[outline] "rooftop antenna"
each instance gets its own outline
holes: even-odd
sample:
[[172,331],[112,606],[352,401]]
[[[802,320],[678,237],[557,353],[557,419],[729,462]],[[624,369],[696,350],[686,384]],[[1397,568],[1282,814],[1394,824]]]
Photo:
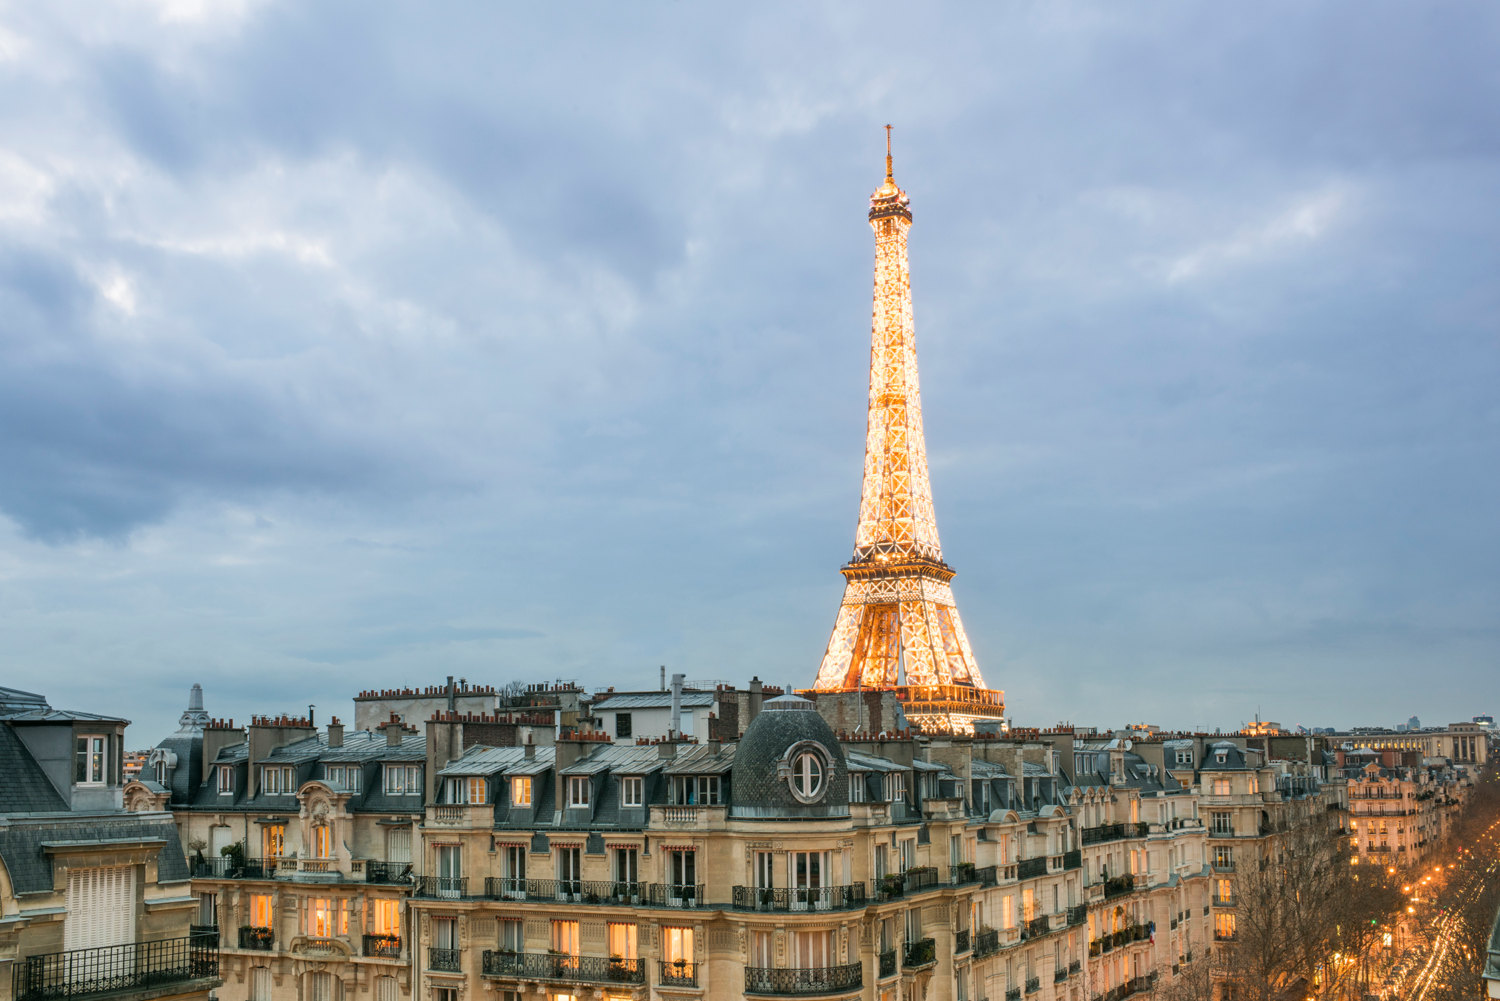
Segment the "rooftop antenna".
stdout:
[[891,149],[891,135],[892,125],[886,124],[884,128],[887,134],[886,175],[886,182],[893,182],[893,165]]

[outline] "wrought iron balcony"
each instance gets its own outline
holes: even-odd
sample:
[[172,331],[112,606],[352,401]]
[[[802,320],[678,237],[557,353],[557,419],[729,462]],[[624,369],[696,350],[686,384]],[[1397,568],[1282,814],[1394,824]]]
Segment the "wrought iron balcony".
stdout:
[[955,953],[959,954],[970,951],[970,943],[971,933],[967,928],[956,932],[955,937]]
[[434,876],[416,876],[415,881],[415,894],[420,897],[443,899],[461,899],[468,896],[468,877]]
[[[58,998],[73,998],[202,980],[217,980],[219,973],[218,945],[204,934],[185,937],[28,956],[15,961],[13,973],[13,996],[16,1001],[41,1001]],[[204,983],[203,990],[213,985]]]
[[194,925],[189,926],[190,937],[201,939],[208,945],[216,947],[220,946],[220,932],[217,925]]
[[854,963],[845,965],[817,968],[769,968],[749,967],[745,969],[745,993],[750,994],[789,996],[800,996],[833,993],[862,987],[862,963]]
[[977,868],[973,862],[963,862],[948,866],[949,883],[956,885],[978,882]]
[[270,928],[247,926],[241,926],[238,933],[238,945],[240,949],[263,951],[272,951],[274,942],[274,931]]
[[986,929],[976,932],[974,953],[976,958],[982,958],[995,953],[999,951],[999,931],[991,929]]
[[698,987],[698,969],[697,964],[684,960],[668,961],[660,961],[659,982],[661,986]]
[[1041,982],[1039,977],[1029,977],[1025,984],[1025,993],[1030,994],[1038,992],[1041,986]]
[[380,934],[364,934],[363,939],[363,955],[367,957],[394,958],[400,958],[402,942],[400,935]]
[[392,884],[407,884],[412,880],[412,863],[373,861],[366,861],[365,866],[365,875],[367,883]]
[[1119,876],[1111,877],[1104,881],[1104,898],[1108,899],[1134,891],[1135,885],[1135,877],[1132,873]]
[[1063,866],[1064,870],[1071,870],[1080,868],[1082,864],[1081,850],[1075,850],[1064,853],[1063,857]]
[[861,908],[866,905],[866,888],[862,882],[848,885],[818,887],[776,888],[736,886],[732,888],[732,907],[737,910],[766,911],[822,911]]
[[449,948],[429,947],[428,966],[430,970],[445,972],[461,972],[461,950]]
[[929,965],[936,962],[936,955],[935,940],[929,937],[910,942],[906,946],[904,961],[904,966],[909,968]]
[[1022,993],[1020,986],[1007,989],[1006,996],[1006,1001],[1020,1001]]
[[908,894],[935,887],[939,884],[937,868],[933,866],[918,866],[906,870],[901,874],[904,892]]
[[998,877],[997,866],[990,866],[978,868],[975,873],[976,879],[982,886],[996,886],[998,883]]
[[898,969],[896,949],[887,949],[879,953],[878,962],[878,978],[884,978],[895,975]]
[[[578,983],[614,983],[645,984],[645,970],[643,960],[633,959],[578,956],[545,953],[528,953],[484,950],[482,957],[482,975],[515,979],[550,980]],[[696,968],[690,973],[696,982]]]
[[1029,939],[1046,934],[1049,929],[1049,920],[1047,916],[1043,915],[1031,919],[1026,922],[1024,928],[1024,938]]
[[1047,859],[1043,857],[1020,860],[1017,866],[1017,879],[1027,879],[1045,875],[1047,870]]
[[191,860],[190,871],[192,878],[215,879],[275,879],[280,869],[295,869],[295,861],[277,857],[269,858],[247,858],[231,856],[222,856],[215,858],[195,858]]
[[1083,904],[1068,907],[1067,916],[1067,924],[1070,926],[1079,925],[1085,923],[1087,919],[1087,905]]

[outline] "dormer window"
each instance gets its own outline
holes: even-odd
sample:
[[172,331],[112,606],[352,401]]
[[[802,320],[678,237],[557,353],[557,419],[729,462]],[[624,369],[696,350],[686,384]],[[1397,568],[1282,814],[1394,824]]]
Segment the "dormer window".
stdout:
[[447,803],[458,804],[482,805],[488,800],[487,781],[482,777],[475,776],[464,778],[449,778],[446,783]]
[[264,766],[262,774],[262,792],[267,795],[287,795],[295,792],[294,786],[295,782],[293,769],[289,766]]
[[167,768],[165,760],[159,760],[153,763],[153,775],[156,783],[165,787]]
[[716,805],[720,803],[720,780],[718,775],[706,775],[692,776],[673,776],[671,789],[672,803],[676,805]]
[[827,766],[823,756],[816,751],[809,749],[798,752],[792,761],[790,780],[792,793],[802,803],[812,803],[821,798],[825,790]]
[[102,735],[84,735],[76,738],[75,749],[75,783],[103,785],[107,779],[107,738]]
[[510,802],[513,807],[530,807],[532,803],[532,779],[528,776],[517,776],[510,779]]
[[1191,766],[1193,763],[1193,752],[1190,750],[1179,750],[1175,752],[1175,758],[1176,764],[1180,765]]
[[1218,764],[1222,764],[1226,763],[1226,752],[1221,750],[1216,752],[1215,759]]
[[234,771],[232,766],[226,765],[221,765],[216,768],[217,780],[217,791],[219,795],[230,795],[233,791],[233,783]]
[[900,772],[886,774],[884,778],[884,789],[886,801],[891,802],[903,801],[906,795],[905,774]]
[[324,765],[324,779],[331,785],[353,792],[359,791],[361,784],[361,768],[357,765]]
[[588,776],[569,776],[567,787],[567,807],[587,807],[591,800],[591,783]]
[[395,795],[417,795],[422,793],[420,767],[416,765],[386,764],[384,768],[385,784],[385,793]]
[[622,806],[629,807],[639,807],[643,805],[643,779],[639,776],[628,776],[620,779],[620,801]]

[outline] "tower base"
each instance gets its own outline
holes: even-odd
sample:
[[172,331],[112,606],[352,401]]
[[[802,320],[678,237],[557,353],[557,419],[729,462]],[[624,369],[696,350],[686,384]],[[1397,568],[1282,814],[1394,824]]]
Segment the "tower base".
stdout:
[[[805,690],[797,693],[817,702],[820,696],[839,694],[872,696],[877,693],[894,696],[908,725],[924,733],[945,734],[973,734],[977,723],[989,723],[1004,730],[1004,691],[961,685],[899,685],[891,686],[828,689],[822,688]],[[860,721],[874,729],[884,729],[874,718]]]

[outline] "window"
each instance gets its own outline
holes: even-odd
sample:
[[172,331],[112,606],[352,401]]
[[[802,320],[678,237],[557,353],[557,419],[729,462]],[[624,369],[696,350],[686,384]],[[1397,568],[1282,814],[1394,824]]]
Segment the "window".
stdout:
[[632,923],[609,922],[607,927],[609,958],[617,958],[632,961],[638,959],[637,940],[637,926]]
[[331,974],[323,972],[311,972],[307,974],[307,1001],[338,1001],[339,993],[341,986]]
[[1219,796],[1227,796],[1231,794],[1231,780],[1227,778],[1217,778],[1212,780],[1212,795]]
[[386,834],[386,860],[391,863],[407,864],[411,862],[411,829],[407,827],[393,827]]
[[324,779],[331,785],[356,792],[361,789],[361,768],[357,765],[324,765]]
[[153,774],[156,782],[160,785],[165,786],[167,781],[166,777],[167,769],[165,760],[158,760],[153,765]]
[[1216,940],[1226,941],[1234,939],[1236,930],[1235,914],[1231,912],[1219,912],[1214,914],[1214,936]]
[[199,893],[198,923],[200,926],[218,928],[217,894],[213,893]]
[[1175,761],[1177,765],[1185,765],[1189,766],[1193,764],[1193,759],[1194,755],[1192,750],[1177,750],[1175,753]]
[[515,807],[530,807],[532,803],[532,779],[528,776],[517,776],[510,779],[510,793],[511,805]]
[[591,781],[588,776],[569,776],[567,787],[567,807],[587,807],[590,803]]
[[459,1001],[459,989],[452,987],[434,987],[432,990],[432,1001]]
[[671,790],[672,796],[671,802],[678,805],[717,805],[720,801],[720,781],[718,775],[700,775],[698,776],[675,776],[672,781]]
[[668,850],[666,854],[667,871],[669,886],[669,894],[674,900],[681,901],[696,895],[696,853],[692,851]]
[[384,769],[386,793],[396,795],[418,795],[422,793],[420,767],[415,765],[385,764]]
[[348,911],[343,900],[326,898],[310,898],[304,912],[303,933],[311,937],[326,938],[348,934]]
[[504,847],[501,857],[502,871],[502,895],[514,899],[524,899],[526,884],[526,870],[527,846],[519,844],[512,844]]
[[269,929],[273,927],[273,896],[269,894],[252,894],[249,899],[249,925],[254,928]]
[[614,877],[616,882],[622,883],[633,884],[638,882],[638,850],[634,848],[615,848],[614,853]]
[[615,734],[617,738],[628,738],[632,736],[633,728],[632,714],[624,712],[617,712],[615,716]]
[[222,765],[217,767],[217,791],[219,795],[230,795],[233,791],[233,783],[234,771],[232,766]]
[[[694,962],[694,949],[693,928],[669,926],[663,928],[664,959],[669,963],[681,961],[690,964]],[[767,959],[769,959],[769,948],[767,951]],[[769,961],[765,965],[770,966]]]
[[791,966],[802,969],[823,969],[833,965],[832,946],[832,934],[824,929],[815,931],[796,931],[791,934],[792,957]]
[[792,763],[791,786],[794,797],[803,802],[814,802],[822,796],[824,790],[826,766],[822,756],[814,751],[808,750],[797,753]]
[[486,803],[488,799],[487,781],[482,777],[467,777],[465,778],[448,778],[445,783],[446,801],[450,804],[461,804],[481,805]]
[[458,949],[457,918],[452,916],[438,916],[433,918],[433,940],[435,948],[449,950]]
[[905,797],[905,773],[887,773],[884,778],[884,785],[885,801],[890,802],[904,801]]
[[372,905],[372,925],[374,934],[400,937],[401,932],[401,901],[393,899],[376,899]]
[[766,851],[757,851],[755,855],[755,884],[757,888],[765,889],[774,887],[774,853]]
[[389,976],[381,976],[376,978],[375,985],[375,1001],[399,1001],[399,992],[397,978]]
[[849,802],[865,802],[867,797],[866,782],[867,777],[865,773],[855,773],[851,772],[849,776]]
[[1232,814],[1225,812],[1215,812],[1211,814],[1212,832],[1216,835],[1232,835],[1233,831]]
[[575,957],[579,955],[579,922],[569,920],[552,920],[551,925],[551,948],[558,954]]
[[328,824],[317,824],[312,829],[311,857],[317,859],[333,859],[333,852],[331,830]]
[[1225,846],[1215,846],[1213,864],[1216,868],[1232,870],[1234,867],[1233,852],[1231,847]]
[[263,825],[262,838],[263,859],[278,859],[283,856],[285,844],[285,824],[278,823]]
[[520,919],[504,919],[499,919],[499,946],[502,951],[519,952],[523,951],[523,925]]
[[262,766],[262,787],[260,791],[266,795],[287,795],[295,792],[293,768],[287,766]]
[[441,844],[435,846],[435,855],[438,878],[438,896],[457,899],[463,895],[464,886],[462,874],[462,850],[459,844]]
[[559,885],[559,890],[564,893],[577,894],[581,892],[581,848],[576,845],[555,847],[555,859],[556,875]]
[[1225,878],[1215,880],[1215,900],[1220,903],[1229,904],[1233,902],[1233,897],[1232,880]]
[[104,784],[107,779],[107,738],[102,735],[84,735],[76,738],[75,753],[75,782],[79,784]]
[[631,776],[620,779],[621,799],[621,805],[628,807],[638,807],[643,805],[643,779],[638,776]]
[[250,972],[249,1001],[271,1001],[271,974],[269,968],[262,966],[257,966],[252,968]]

